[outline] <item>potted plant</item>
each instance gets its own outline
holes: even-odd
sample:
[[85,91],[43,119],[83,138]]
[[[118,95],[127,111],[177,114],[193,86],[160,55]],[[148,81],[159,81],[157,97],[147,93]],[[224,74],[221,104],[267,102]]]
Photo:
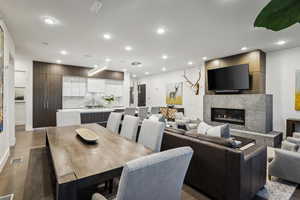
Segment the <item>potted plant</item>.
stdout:
[[280,31],[289,27],[297,23],[300,23],[300,1],[298,0],[271,0],[262,10],[257,17],[254,23],[255,28],[256,27],[262,27],[275,31]]
[[108,106],[111,106],[112,102],[114,102],[115,99],[113,95],[109,96],[104,96],[103,98]]

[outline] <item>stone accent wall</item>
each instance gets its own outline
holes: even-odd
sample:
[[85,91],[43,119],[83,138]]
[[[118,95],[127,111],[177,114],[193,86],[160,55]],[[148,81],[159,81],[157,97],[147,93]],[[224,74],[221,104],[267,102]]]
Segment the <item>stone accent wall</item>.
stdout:
[[245,109],[245,125],[236,125],[230,124],[230,127],[236,129],[266,133],[273,131],[273,100],[272,95],[260,94],[245,94],[241,95],[204,95],[204,103],[203,107],[204,109],[204,121],[209,124],[214,125],[218,125],[223,124],[218,122],[211,122],[211,108],[217,108],[240,109]]

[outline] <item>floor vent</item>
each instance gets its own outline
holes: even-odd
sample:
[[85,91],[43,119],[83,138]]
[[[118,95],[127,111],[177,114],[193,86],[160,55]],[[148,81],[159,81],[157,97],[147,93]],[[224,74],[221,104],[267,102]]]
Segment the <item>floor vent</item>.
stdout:
[[19,158],[12,158],[10,162],[11,165],[14,165],[19,164],[23,162],[23,158],[21,157],[17,157]]
[[9,194],[11,195],[1,196],[0,195],[0,200],[13,200],[14,196],[14,194]]

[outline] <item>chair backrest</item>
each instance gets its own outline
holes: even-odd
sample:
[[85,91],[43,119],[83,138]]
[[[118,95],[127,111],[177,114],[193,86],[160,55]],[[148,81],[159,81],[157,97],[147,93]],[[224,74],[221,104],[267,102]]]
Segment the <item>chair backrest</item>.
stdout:
[[107,124],[106,128],[115,133],[118,133],[119,132],[120,122],[121,124],[122,113],[112,112],[111,112],[107,122]]
[[160,107],[151,107],[151,114],[159,114],[160,110]]
[[183,119],[184,118],[184,114],[181,112],[175,112],[174,116],[175,114],[175,119]]
[[137,131],[138,131],[139,119],[138,117],[131,116],[126,114],[123,120],[121,131],[120,135],[134,141],[136,141]]
[[189,147],[182,147],[180,148],[174,149],[140,158],[129,162],[124,166],[120,181],[116,200],[180,200],[183,183],[189,164],[193,154],[193,150]]
[[124,116],[127,115],[135,116],[136,108],[134,107],[126,107],[124,111]]
[[140,143],[151,149],[156,152],[159,152],[161,147],[162,139],[165,126],[165,123],[160,122],[147,119],[143,121],[140,132],[138,140],[138,143]]
[[139,107],[138,110],[138,116],[140,119],[140,121],[142,121],[148,117],[148,107]]
[[56,121],[57,127],[70,126],[77,125],[81,125],[81,119],[80,112],[76,111],[65,111],[63,112],[57,112],[56,115]]

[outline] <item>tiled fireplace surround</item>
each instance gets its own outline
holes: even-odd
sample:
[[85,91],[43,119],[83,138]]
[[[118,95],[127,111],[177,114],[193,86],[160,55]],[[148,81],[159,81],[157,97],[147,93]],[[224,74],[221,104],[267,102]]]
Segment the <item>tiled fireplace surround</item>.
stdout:
[[[272,95],[260,94],[241,94],[237,95],[204,95],[204,121],[212,125],[219,125],[225,122],[218,120],[212,121],[213,117],[211,112],[215,109],[222,108],[231,110],[236,109],[236,111],[244,111],[244,123],[239,124],[237,123],[229,123],[230,121],[229,119],[228,122],[231,128],[262,133],[268,133],[273,131],[273,126],[272,111],[273,106]],[[217,117],[221,118],[228,117],[227,113],[222,113]]]

